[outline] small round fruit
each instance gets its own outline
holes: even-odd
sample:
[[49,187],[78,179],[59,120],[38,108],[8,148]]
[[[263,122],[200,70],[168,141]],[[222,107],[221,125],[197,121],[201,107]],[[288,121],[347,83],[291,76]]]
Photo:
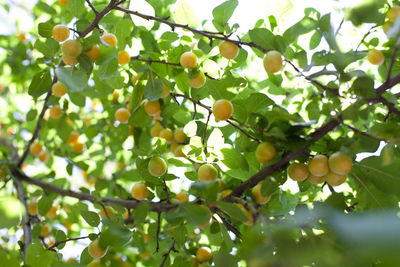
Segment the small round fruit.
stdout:
[[297,181],[302,181],[308,178],[309,174],[309,173],[308,169],[306,165],[302,163],[293,163],[289,166],[288,170],[288,174],[291,179]]
[[91,49],[85,52],[86,55],[90,58],[92,62],[95,62],[99,57],[101,53],[100,48],[96,45],[94,45]]
[[58,209],[58,207],[56,206],[52,206],[48,212],[47,211],[46,217],[50,219],[54,218],[55,217],[56,217]]
[[127,123],[130,117],[130,113],[128,109],[124,108],[119,108],[115,113],[115,119],[121,123]]
[[232,190],[231,189],[227,189],[220,192],[222,193],[219,193],[218,200],[222,200],[223,199],[232,193]]
[[80,153],[84,151],[84,144],[79,142],[77,142],[72,145],[72,150],[73,152]]
[[148,191],[146,185],[142,183],[138,183],[134,184],[131,190],[131,193],[132,197],[138,200],[142,200],[146,199],[148,195]]
[[218,172],[217,170],[213,165],[209,164],[205,164],[201,165],[197,172],[199,180],[202,181],[212,181],[216,179],[218,174]]
[[67,40],[67,41],[63,43],[62,48],[63,55],[74,58],[78,57],[81,53],[82,51],[82,47],[80,42],[76,40]]
[[174,139],[179,143],[184,143],[187,137],[182,128],[179,128],[174,131]]
[[49,224],[44,224],[46,225],[43,225],[40,232],[40,236],[42,237],[46,237],[50,235],[51,229]]
[[325,179],[328,184],[332,186],[336,186],[340,185],[346,181],[347,175],[340,175],[330,171],[325,175]]
[[160,137],[160,134],[161,130],[165,129],[164,128],[161,124],[157,123],[151,128],[150,132],[152,137]]
[[249,220],[243,223],[246,225],[252,225],[254,221],[254,218],[251,212],[245,208],[242,204],[236,203],[233,204],[240,208],[247,217],[248,219]]
[[46,163],[48,161],[49,157],[49,152],[47,151],[41,151],[37,156],[41,162],[42,161],[44,163]]
[[128,52],[124,50],[118,53],[118,63],[121,65],[125,65],[129,63],[130,61],[130,56]]
[[220,54],[224,57],[228,59],[233,59],[237,57],[239,53],[239,47],[235,44],[231,42],[227,41],[223,41],[220,45],[219,48]]
[[197,63],[197,59],[196,55],[192,52],[185,52],[181,55],[180,59],[180,63],[182,67],[186,68],[191,69],[195,67],[196,67]]
[[167,165],[164,159],[163,159],[159,157],[154,157],[152,158],[151,158],[148,164],[148,170],[151,175],[158,177],[162,176],[166,173],[167,169]]
[[103,207],[100,211],[100,217],[103,218],[111,218],[115,216],[113,209],[107,206],[106,205],[105,210]]
[[349,156],[344,153],[340,152],[336,152],[330,156],[328,161],[329,167],[330,170],[335,173],[341,175],[345,175],[350,172],[350,171],[352,167],[352,160]]
[[211,253],[210,249],[206,247],[199,247],[196,253],[196,257],[199,262],[205,262],[210,260],[212,256]]
[[58,3],[62,6],[66,6],[68,2],[68,0],[58,0]]
[[166,98],[169,94],[170,93],[170,89],[164,84],[163,85],[163,91],[160,97],[162,98]]
[[36,156],[41,152],[43,147],[42,146],[40,143],[36,142],[35,142],[31,144],[30,147],[30,153],[35,156]]
[[271,196],[266,196],[262,195],[261,191],[262,183],[258,183],[255,187],[252,188],[252,196],[257,203],[260,204],[264,204],[268,202],[270,200]]
[[104,249],[100,247],[99,241],[100,240],[96,239],[89,244],[88,248],[88,252],[91,257],[96,259],[104,257],[106,255],[107,249]]
[[59,24],[60,25],[57,25],[53,28],[52,33],[53,38],[58,42],[62,42],[66,40],[69,36],[70,34],[69,29],[67,26]]
[[27,208],[28,206],[28,211],[29,215],[34,216],[36,216],[38,213],[38,207],[36,203],[28,203]]
[[323,176],[315,176],[311,174],[310,174],[308,178],[309,181],[314,184],[319,184],[324,182],[325,181],[325,177]]
[[174,199],[178,202],[188,202],[188,196],[186,192],[181,192],[177,194],[172,198]]
[[367,59],[371,64],[376,65],[381,65],[384,61],[384,56],[382,52],[378,50],[374,49],[372,49],[368,52]]
[[169,143],[173,141],[173,134],[171,129],[167,128],[160,130],[159,137],[162,138],[163,138]]
[[67,56],[66,55],[62,55],[62,61],[63,61],[65,65],[71,66],[75,66],[74,65],[78,64],[78,60],[76,58]]
[[174,149],[173,154],[177,157],[185,157],[187,156],[183,153],[182,148],[183,150],[183,145],[179,145]]
[[225,99],[220,99],[216,101],[213,106],[213,111],[214,117],[218,120],[225,120],[229,119],[232,115],[233,111],[233,107],[230,101]]
[[61,97],[66,94],[67,90],[65,86],[65,85],[60,82],[55,82],[57,83],[54,83],[52,87],[52,91],[53,95],[55,95],[57,97]]
[[204,85],[206,80],[205,75],[203,72],[198,72],[197,75],[193,76],[194,77],[189,77],[189,83],[191,87],[196,88],[200,88]]
[[50,108],[50,118],[55,119],[59,119],[61,116],[63,112],[63,111],[60,107],[56,106],[54,106]]
[[154,116],[158,114],[159,114],[160,110],[160,103],[157,101],[149,101],[145,103],[144,108],[145,112],[150,116]]
[[281,70],[282,66],[282,58],[281,54],[277,51],[275,51],[273,50],[266,53],[263,60],[263,64],[266,71],[266,72],[271,73],[275,73]]
[[70,135],[67,141],[67,144],[73,144],[77,142],[78,142],[79,137],[79,133],[75,131],[72,131],[70,134]]
[[311,174],[315,176],[323,176],[327,174],[329,170],[328,163],[328,158],[324,155],[316,155],[309,161],[308,165],[308,169]]
[[400,8],[399,6],[395,6],[393,7],[387,12],[386,17],[389,21],[389,22],[394,23],[400,13]]
[[268,142],[263,142],[259,144],[256,149],[256,156],[257,160],[261,163],[266,163],[273,159],[274,158],[276,154],[276,150],[274,146]]
[[115,35],[111,33],[106,33],[101,36],[101,38],[102,42],[110,46],[115,46],[113,47],[117,46],[117,39]]

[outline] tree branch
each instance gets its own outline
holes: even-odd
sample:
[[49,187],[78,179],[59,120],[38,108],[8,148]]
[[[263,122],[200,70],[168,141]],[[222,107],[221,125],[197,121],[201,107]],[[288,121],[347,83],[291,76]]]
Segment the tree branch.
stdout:
[[83,237],[71,238],[64,240],[56,242],[55,243],[55,244],[47,248],[48,250],[52,250],[58,246],[58,245],[69,242],[69,241],[73,241],[89,238],[89,236],[85,236]]
[[182,66],[178,63],[169,62],[162,60],[156,60],[140,58],[139,56],[135,56],[130,58],[132,59],[130,60],[133,60],[145,62],[150,64],[152,63],[156,63],[169,65],[181,67]]
[[175,249],[175,242],[176,242],[174,238],[172,238],[172,243],[168,251],[163,255],[163,259],[160,265],[160,267],[163,267],[169,255],[172,251],[177,252],[179,251]]

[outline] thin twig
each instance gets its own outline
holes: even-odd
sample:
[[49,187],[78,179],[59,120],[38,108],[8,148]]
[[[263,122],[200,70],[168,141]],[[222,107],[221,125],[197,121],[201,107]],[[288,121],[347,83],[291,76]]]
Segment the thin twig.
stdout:
[[163,259],[160,265],[160,267],[163,267],[169,255],[172,251],[176,252],[180,252],[179,251],[175,249],[175,242],[176,242],[174,238],[172,238],[172,243],[168,251],[163,255]]
[[345,123],[342,120],[342,125],[343,125],[350,129],[354,132],[358,133],[362,135],[370,138],[375,140],[382,141],[388,142],[385,139],[374,136],[369,134],[369,133],[361,131],[354,127]]
[[226,120],[227,122],[235,128],[242,132],[244,134],[249,138],[259,143],[261,143],[261,141],[257,138],[249,134],[244,130],[238,126],[233,123],[229,118],[228,120]]
[[169,62],[162,60],[156,60],[140,58],[139,56],[135,56],[130,58],[132,59],[130,60],[133,60],[145,62],[150,64],[152,63],[156,63],[169,65],[181,67],[182,66],[178,63]]
[[204,147],[205,143],[207,131],[208,124],[211,116],[211,112],[209,111],[208,110],[208,115],[206,121],[206,123],[204,127],[203,138],[202,143]]
[[232,232],[236,235],[236,237],[240,238],[241,236],[241,234],[239,230],[228,221],[227,220],[223,215],[220,214],[223,212],[219,209],[215,207],[213,209],[219,217],[223,223],[224,225],[227,229],[228,230]]
[[400,35],[397,36],[397,37],[395,46],[392,53],[391,58],[388,69],[387,78],[385,82],[386,83],[388,83],[391,77],[391,73],[395,62],[397,58],[396,54],[397,54],[400,44],[400,38],[399,40]]
[[56,242],[55,243],[55,244],[47,248],[48,250],[52,250],[61,244],[66,243],[70,241],[74,241],[84,239],[89,238],[89,236],[85,236],[83,237],[71,238],[64,240]]
[[93,5],[89,0],[86,0],[86,2],[92,10],[96,15],[99,13]]
[[170,198],[168,188],[164,177],[162,178],[163,182],[163,188],[166,195],[166,199],[167,203],[171,203],[170,200]]
[[160,251],[159,250],[159,237],[160,233],[161,221],[161,212],[158,212],[157,220],[157,224],[156,239],[156,252]]

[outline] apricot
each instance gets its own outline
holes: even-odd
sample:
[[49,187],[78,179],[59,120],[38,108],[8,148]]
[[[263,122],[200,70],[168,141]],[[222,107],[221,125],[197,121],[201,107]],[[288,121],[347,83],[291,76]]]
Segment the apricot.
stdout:
[[128,52],[124,50],[118,53],[118,63],[121,65],[125,65],[129,63],[130,61],[130,56]]
[[214,117],[218,120],[225,120],[229,119],[232,115],[233,111],[233,107],[230,101],[225,99],[220,99],[216,101],[213,106],[213,111]]
[[333,172],[340,175],[345,175],[350,172],[350,171],[352,167],[352,160],[349,156],[344,153],[340,152],[336,152],[330,156],[328,161],[329,169]]
[[241,204],[237,203],[234,203],[236,206],[240,208],[247,217],[248,219],[249,220],[243,223],[246,225],[252,225],[254,221],[254,219],[252,213],[248,210]]
[[50,219],[54,218],[55,217],[56,217],[58,209],[58,207],[56,206],[52,206],[48,212],[47,211],[46,217]]
[[50,110],[49,114],[50,118],[55,119],[59,119],[61,116],[63,112],[63,111],[60,107],[56,106],[54,106],[50,108]]
[[337,186],[345,182],[347,175],[340,175],[330,171],[325,175],[325,179],[328,184],[332,186]]
[[187,137],[182,128],[179,128],[174,131],[174,137],[175,141],[177,141],[179,143],[183,143],[185,142]]
[[48,161],[49,157],[49,152],[47,151],[41,151],[38,155],[37,157],[40,158],[38,159],[44,163],[46,163]]
[[79,153],[83,152],[85,147],[83,143],[77,142],[73,144],[72,147],[72,151],[78,153]]
[[160,103],[157,101],[149,101],[145,103],[144,108],[145,112],[150,116],[154,116],[158,114],[160,111]]
[[192,52],[184,52],[180,57],[180,63],[182,67],[186,68],[191,69],[195,67],[196,67],[197,63],[197,59],[196,55]]
[[141,183],[137,183],[132,187],[131,192],[132,197],[138,200],[142,200],[146,199],[148,194],[148,190],[145,184]]
[[52,91],[53,95],[57,97],[61,97],[66,94],[67,90],[65,86],[65,85],[60,82],[55,82],[57,83],[54,83],[52,87]]
[[107,206],[106,205],[104,209],[103,207],[100,211],[100,217],[103,218],[113,218],[115,215],[113,209]]
[[205,262],[210,260],[212,256],[211,253],[210,249],[206,247],[199,247],[196,253],[196,257],[199,262]]
[[102,265],[100,261],[96,260],[92,261],[88,264],[88,267],[102,267]]
[[78,60],[76,58],[67,56],[68,55],[62,55],[62,61],[63,61],[65,65],[72,66],[76,65],[77,63],[78,65]]
[[324,155],[316,155],[309,161],[308,165],[308,169],[311,174],[315,176],[323,176],[327,174],[329,170],[328,163],[328,158]]
[[160,138],[164,138],[168,143],[172,142],[173,138],[173,134],[171,129],[167,128],[165,128],[160,131],[159,136]]
[[198,177],[200,181],[212,181],[216,179],[218,174],[218,172],[216,168],[213,165],[209,164],[204,164],[200,166],[197,172]]
[[384,61],[384,56],[382,52],[378,50],[374,49],[372,49],[368,52],[367,59],[371,64],[376,65],[381,65]]
[[69,136],[68,141],[67,139],[67,144],[73,144],[78,142],[79,137],[79,133],[75,131],[72,131]]
[[40,236],[42,237],[46,237],[50,235],[51,229],[49,224],[44,224],[46,225],[43,225],[40,232]]
[[262,185],[262,183],[258,183],[254,188],[253,186],[251,193],[252,191],[252,196],[257,203],[260,204],[264,204],[268,202],[270,200],[271,196],[267,195],[266,196],[262,195],[261,189]]
[[152,137],[159,137],[160,135],[161,130],[165,129],[164,128],[161,124],[157,123],[151,128],[150,133]]
[[219,46],[219,50],[221,55],[226,58],[229,59],[233,59],[237,57],[239,53],[239,47],[235,44],[232,42],[227,41],[223,41]]
[[120,122],[121,123],[127,123],[130,117],[130,113],[128,109],[124,108],[120,108],[118,109],[117,109],[114,115],[116,120]]
[[291,179],[297,181],[302,181],[308,178],[309,174],[309,173],[308,169],[306,165],[302,163],[293,163],[289,166],[288,170],[288,174]]
[[174,149],[173,154],[177,157],[185,157],[187,156],[183,153],[182,148],[183,150],[183,145],[179,145]]
[[32,216],[36,216],[38,213],[38,207],[36,203],[28,203],[27,207],[28,209],[28,214]]
[[281,70],[283,63],[281,54],[277,51],[274,50],[267,52],[263,60],[264,69],[269,73],[275,73]]
[[68,0],[58,0],[58,3],[62,6],[66,6],[68,2]]
[[99,57],[101,53],[100,48],[96,45],[94,45],[91,49],[85,52],[86,55],[90,58],[92,62],[95,62]]
[[82,47],[80,42],[76,40],[68,40],[64,42],[62,46],[62,51],[63,55],[74,58],[78,57],[81,53],[82,51]]
[[188,196],[186,192],[181,192],[177,194],[172,198],[179,202],[188,202]]
[[206,78],[204,73],[200,71],[193,75],[189,75],[189,83],[191,87],[196,88],[200,88],[205,84]]
[[261,163],[266,163],[273,159],[274,158],[276,154],[276,150],[274,146],[268,142],[263,142],[259,144],[256,149],[256,156],[257,160]]
[[31,144],[30,147],[30,153],[35,156],[36,156],[41,152],[43,147],[42,146],[40,143],[36,142],[35,142]]
[[104,249],[100,246],[99,241],[100,240],[96,239],[89,244],[88,248],[88,252],[91,257],[97,259],[104,257],[106,255],[107,249]]
[[58,42],[62,42],[66,40],[68,38],[70,34],[69,29],[67,26],[59,24],[60,25],[56,25],[52,30],[52,35],[54,39]]
[[162,84],[163,86],[163,91],[160,97],[162,98],[166,98],[169,94],[170,93],[170,89],[164,84]]
[[106,33],[101,36],[101,41],[105,44],[109,45],[110,46],[115,46],[113,47],[117,46],[117,39],[115,35],[111,33]]
[[399,6],[395,6],[393,7],[387,12],[386,17],[389,21],[389,22],[394,23],[400,13],[400,8]]
[[167,169],[167,165],[165,161],[165,160],[160,157],[154,157],[152,158],[151,158],[148,164],[148,170],[151,175],[158,177],[162,176],[166,173]]
[[317,176],[310,174],[308,178],[309,181],[314,184],[319,184],[324,182],[325,181],[325,177],[323,176]]
[[219,193],[219,195],[218,199],[221,200],[225,198],[226,197],[231,194],[232,190],[231,189],[227,189],[222,191]]

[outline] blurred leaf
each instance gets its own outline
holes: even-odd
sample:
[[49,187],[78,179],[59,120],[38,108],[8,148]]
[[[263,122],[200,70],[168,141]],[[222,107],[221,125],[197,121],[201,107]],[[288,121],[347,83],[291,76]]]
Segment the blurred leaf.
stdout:
[[228,0],[213,9],[212,13],[213,15],[213,21],[212,19],[213,24],[218,31],[222,32],[226,32],[226,28],[228,20],[229,20],[237,6],[239,5],[238,0]]
[[52,83],[50,71],[49,70],[45,70],[36,74],[33,78],[29,87],[28,92],[31,96],[35,98],[39,97],[43,94],[50,90],[51,83]]

